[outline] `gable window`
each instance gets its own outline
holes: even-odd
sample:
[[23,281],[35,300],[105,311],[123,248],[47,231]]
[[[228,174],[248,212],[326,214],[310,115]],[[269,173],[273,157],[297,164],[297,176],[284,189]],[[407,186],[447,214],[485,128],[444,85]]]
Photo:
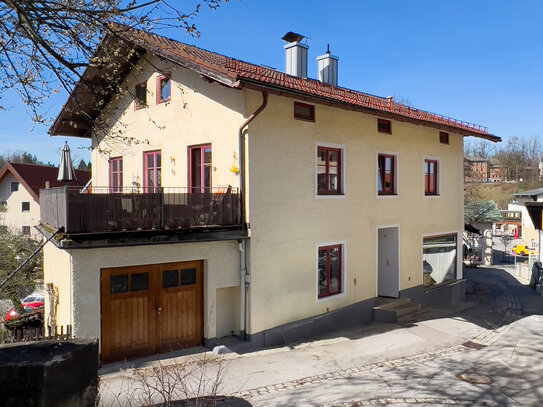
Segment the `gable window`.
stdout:
[[396,195],[396,156],[391,154],[378,154],[378,195]]
[[315,122],[315,106],[294,101],[294,118],[297,119],[309,121]]
[[171,97],[171,79],[167,76],[159,76],[157,79],[157,104],[169,101]]
[[123,162],[122,157],[117,157],[109,159],[109,169],[110,191],[112,193],[122,193],[123,182],[122,178],[123,174]]
[[449,144],[449,133],[445,132],[440,132],[439,135],[439,139],[440,143],[445,144]]
[[424,159],[424,173],[425,191],[425,195],[438,195],[438,159]]
[[144,152],[144,186],[145,192],[154,193],[161,192],[161,151],[152,151],[150,152]]
[[21,205],[22,212],[26,212],[30,211],[30,202],[22,202]]
[[11,192],[15,192],[18,191],[19,187],[19,182],[13,181],[12,183],[11,181],[10,188]]
[[335,244],[337,245],[322,246],[318,247],[318,298],[321,298],[341,293],[343,289],[342,287],[343,263],[342,259],[343,245],[341,244]]
[[378,118],[377,121],[377,126],[378,132],[389,134],[392,134],[391,126],[391,122],[390,120]]
[[211,182],[212,166],[211,168],[212,159],[211,144],[198,146],[189,147],[189,186],[192,192],[210,192]]
[[145,82],[138,84],[135,87],[135,110],[141,109],[146,107],[147,105],[147,84],[148,83]]
[[319,195],[338,195],[342,194],[342,151],[340,148],[336,148],[321,146],[317,146],[317,189]]

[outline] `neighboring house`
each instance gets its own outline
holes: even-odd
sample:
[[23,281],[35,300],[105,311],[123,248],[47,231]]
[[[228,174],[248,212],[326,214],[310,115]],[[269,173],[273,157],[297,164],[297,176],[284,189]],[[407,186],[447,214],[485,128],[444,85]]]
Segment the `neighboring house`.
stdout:
[[[408,297],[419,303],[463,301],[465,285],[462,275],[463,191],[463,136],[472,136],[499,142],[486,128],[398,104],[393,101],[336,86],[337,58],[328,53],[320,57],[321,81],[306,78],[306,47],[297,36],[286,36],[287,73],[237,60],[142,31],[128,30],[120,34],[124,45],[115,55],[131,55],[114,67],[127,93],[115,95],[103,92],[103,110],[95,111],[84,85],[77,85],[50,130],[51,134],[92,139],[92,189],[84,193],[53,189],[42,191],[42,200],[47,202],[47,216],[42,216],[43,225],[65,226],[65,233],[44,248],[44,280],[58,290],[58,308],[45,310],[59,325],[72,324],[74,336],[99,336],[103,362],[201,344],[211,345],[224,336],[239,335],[256,346],[280,344],[344,326],[370,321],[378,297]],[[107,68],[91,67],[84,72],[82,79],[101,83],[100,76],[112,77]],[[141,143],[128,145],[110,142],[116,131]],[[106,37],[96,55],[106,52],[112,38]],[[76,105],[85,111],[74,114]]]
[[543,188],[537,188],[539,189],[530,190],[513,194],[517,200],[513,203],[508,205],[508,210],[521,211],[521,232],[519,236],[524,242],[528,243],[533,247],[539,247],[539,231],[541,224],[535,227],[529,214],[525,203],[530,202],[543,202]]
[[492,158],[488,160],[489,174],[489,182],[500,183],[503,181],[503,173],[501,165],[497,159],[493,158]]
[[464,157],[465,172],[464,176],[465,182],[472,183],[484,183],[488,182],[489,176],[489,163],[488,159],[476,157]]
[[501,166],[498,160],[493,158],[464,157],[464,180],[468,183],[484,183],[491,182],[498,183],[503,181],[503,175]]
[[492,265],[492,255],[493,243],[492,238],[493,224],[496,222],[503,222],[502,216],[496,205],[493,201],[484,201],[482,202],[473,202],[465,203],[464,210],[464,218],[467,223],[478,231],[476,234],[466,229],[464,236],[464,241],[472,252],[477,252],[478,260],[487,266]]
[[0,204],[2,208],[0,212],[0,225],[8,227],[17,232],[34,237],[41,237],[34,227],[38,225],[40,220],[39,189],[58,187],[66,185],[83,187],[90,179],[90,171],[84,171],[76,170],[77,182],[65,183],[57,181],[58,171],[57,167],[30,164],[7,163],[0,170]]

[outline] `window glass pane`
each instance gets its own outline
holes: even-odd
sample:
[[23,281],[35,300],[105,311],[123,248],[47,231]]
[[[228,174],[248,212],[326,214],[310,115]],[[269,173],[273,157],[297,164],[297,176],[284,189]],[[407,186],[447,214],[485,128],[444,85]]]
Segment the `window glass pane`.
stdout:
[[159,152],[152,154],[154,155],[156,159],[155,164],[157,168],[160,168],[161,166],[161,154]]
[[190,269],[182,269],[181,272],[181,284],[182,286],[187,285],[191,285],[196,284],[196,271],[195,267]]
[[164,288],[178,286],[178,270],[168,270],[162,272],[162,287]]
[[147,290],[148,288],[148,273],[139,273],[135,274],[132,274],[130,278],[131,283],[130,284],[130,291],[138,291]]
[[19,185],[19,183],[17,182],[11,182],[11,192],[13,192],[18,191]]
[[212,148],[208,147],[204,149],[204,163],[207,164],[211,164],[212,160],[211,162],[212,157],[211,153],[211,149]]
[[295,102],[294,105],[294,117],[309,120],[314,120],[314,106],[310,105],[306,105]]
[[144,107],[146,104],[147,93],[146,84],[139,84],[141,85],[136,85],[136,103],[137,107]]
[[147,154],[147,164],[148,168],[154,168],[154,155],[152,154]]
[[211,187],[211,167],[209,166],[205,166],[204,169],[204,187],[208,188]]
[[448,235],[439,237],[425,238],[423,241],[423,282],[426,287],[457,279],[456,278],[456,254],[457,248],[456,239],[456,235]]
[[318,277],[318,289],[319,295],[327,295],[327,258],[328,250],[319,250]]
[[160,100],[165,100],[170,98],[171,82],[169,78],[162,78],[160,81]]
[[341,287],[340,262],[341,262],[340,255],[340,251],[338,247],[330,248],[330,275],[329,292],[332,293],[339,292]]
[[128,292],[128,275],[117,275],[115,276],[110,276],[110,292],[111,294],[122,293]]
[[[156,171],[156,178],[155,187],[160,187],[161,185],[161,170],[159,167]],[[154,192],[158,192],[160,191],[156,191]]]

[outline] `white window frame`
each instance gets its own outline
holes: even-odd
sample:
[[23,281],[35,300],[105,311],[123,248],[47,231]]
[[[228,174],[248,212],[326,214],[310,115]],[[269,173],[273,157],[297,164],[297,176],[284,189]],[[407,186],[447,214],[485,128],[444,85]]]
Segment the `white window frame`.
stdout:
[[[399,155],[397,152],[381,150],[377,150],[375,157],[376,161],[375,162],[376,176],[375,181],[376,179],[376,195],[378,199],[394,199],[398,198],[399,194],[398,190],[399,184],[399,173],[398,169],[399,165]],[[394,176],[395,183],[394,184],[394,195],[379,195],[379,155],[391,155],[395,157]]]
[[[315,244],[315,256],[316,260],[315,267],[315,278],[316,276],[315,285],[315,294],[316,302],[318,303],[329,300],[344,297],[346,296],[346,240],[338,241],[319,243]],[[341,245],[341,251],[342,255],[341,260],[342,267],[341,272],[341,292],[339,293],[319,298],[319,287],[318,283],[319,279],[319,248],[327,246],[334,246],[335,245]]]
[[[346,164],[345,149],[345,145],[325,142],[320,142],[316,141],[314,147],[314,183],[315,199],[345,199],[346,195],[345,172]],[[336,148],[341,150],[341,190],[340,194],[320,195],[318,193],[318,147]]]

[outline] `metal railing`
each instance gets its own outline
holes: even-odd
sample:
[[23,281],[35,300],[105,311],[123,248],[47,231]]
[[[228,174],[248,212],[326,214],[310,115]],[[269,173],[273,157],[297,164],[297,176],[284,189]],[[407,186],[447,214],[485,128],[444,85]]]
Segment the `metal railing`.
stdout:
[[40,190],[40,219],[44,223],[57,228],[63,226],[66,233],[86,233],[166,229],[184,229],[218,227],[241,227],[241,199],[238,189],[230,187],[206,188],[169,187],[146,188],[136,186],[123,188],[93,187],[83,190],[78,188],[64,187]]

